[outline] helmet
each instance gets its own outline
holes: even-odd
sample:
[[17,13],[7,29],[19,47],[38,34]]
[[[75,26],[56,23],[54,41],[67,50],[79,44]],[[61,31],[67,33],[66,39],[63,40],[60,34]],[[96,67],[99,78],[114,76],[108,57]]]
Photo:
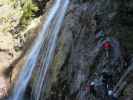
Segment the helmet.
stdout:
[[95,85],[94,81],[93,83],[92,81],[90,85]]
[[110,91],[109,89],[108,94],[110,97],[113,93],[113,91],[111,90]]

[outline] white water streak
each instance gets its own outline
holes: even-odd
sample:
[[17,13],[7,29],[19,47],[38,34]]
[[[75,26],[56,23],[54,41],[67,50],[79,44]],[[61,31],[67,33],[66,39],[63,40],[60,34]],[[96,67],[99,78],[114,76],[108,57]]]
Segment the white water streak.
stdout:
[[52,24],[50,24],[54,26],[51,26],[51,29],[52,35],[49,41],[48,48],[47,52],[48,50],[48,52],[45,56],[45,58],[43,62],[43,65],[41,71],[39,75],[39,80],[38,78],[37,84],[35,90],[35,100],[39,100],[39,98],[40,98],[43,87],[43,85],[46,85],[47,81],[45,76],[46,76],[49,66],[51,63],[53,57],[56,44],[57,37],[62,23],[66,10],[68,6],[69,2],[68,0],[64,0],[64,1],[62,0],[60,6],[60,7],[54,19]]
[[[50,25],[55,16],[58,12],[61,2],[61,0],[56,0],[47,17],[42,30],[43,31],[39,32],[39,35],[36,40],[33,46],[29,52],[28,57],[27,55],[27,60],[23,68],[22,72],[21,72],[17,82],[14,88],[12,96],[8,99],[13,100],[22,100],[23,98],[24,93],[30,79],[32,75],[33,70],[36,65],[39,54],[41,49],[43,45],[43,43],[49,34],[46,34],[49,32],[47,32]],[[49,45],[52,45],[50,46],[49,47],[48,56],[45,57],[44,61],[46,62],[45,66],[42,66],[47,69],[45,69],[45,73],[46,73],[47,70],[49,66],[52,54],[55,47],[55,42],[57,38],[58,33],[61,25],[59,26],[56,24],[57,25],[53,32],[55,33],[51,33],[55,36],[50,36],[55,38],[52,38],[52,39]],[[66,4],[64,8],[65,8],[62,12],[61,17],[60,15],[59,21],[57,21],[58,24],[62,24],[61,23],[63,19],[63,14],[64,14],[68,4]],[[44,76],[47,74],[44,74],[42,75]],[[39,85],[42,86],[42,84]],[[67,1],[69,0],[65,0]]]

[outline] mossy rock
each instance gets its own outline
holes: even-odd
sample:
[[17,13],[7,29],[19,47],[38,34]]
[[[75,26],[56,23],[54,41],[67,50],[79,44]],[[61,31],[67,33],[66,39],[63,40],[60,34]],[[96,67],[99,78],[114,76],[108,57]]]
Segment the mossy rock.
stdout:
[[94,73],[96,69],[96,65],[93,64],[89,66],[91,74],[92,73]]

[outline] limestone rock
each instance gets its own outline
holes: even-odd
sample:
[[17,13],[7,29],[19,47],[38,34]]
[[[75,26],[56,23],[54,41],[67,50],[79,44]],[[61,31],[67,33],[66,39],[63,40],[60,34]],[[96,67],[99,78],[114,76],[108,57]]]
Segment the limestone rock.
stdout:
[[8,96],[8,92],[10,87],[9,85],[9,81],[7,80],[2,76],[0,76],[0,99],[4,97]]

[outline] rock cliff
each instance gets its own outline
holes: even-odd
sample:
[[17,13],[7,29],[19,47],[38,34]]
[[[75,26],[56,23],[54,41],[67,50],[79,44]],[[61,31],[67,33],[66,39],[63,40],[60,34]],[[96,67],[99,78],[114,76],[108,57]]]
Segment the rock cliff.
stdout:
[[[85,85],[89,81],[95,76],[94,73],[95,73],[99,70],[103,71],[104,69],[105,68],[101,67],[98,66],[102,66],[103,62],[106,62],[106,60],[104,60],[104,52],[100,51],[99,52],[96,48],[98,47],[95,40],[95,32],[102,29],[105,33],[109,33],[110,38],[111,37],[115,37],[113,40],[116,46],[117,43],[117,45],[116,49],[112,52],[118,51],[120,54],[117,58],[116,63],[112,63],[111,62],[113,62],[113,57],[112,59],[110,63],[105,63],[105,66],[115,66],[114,68],[112,67],[107,70],[112,71],[113,71],[113,75],[114,79],[113,78],[114,88],[117,83],[121,77],[128,66],[124,65],[125,59],[129,59],[125,62],[128,63],[129,65],[130,59],[129,55],[131,54],[132,50],[132,46],[130,45],[131,41],[130,37],[132,32],[131,27],[133,27],[130,21],[127,21],[131,19],[127,17],[127,15],[132,16],[131,12],[130,12],[132,8],[131,4],[132,4],[130,0],[129,1],[103,0],[78,0],[73,0],[66,15],[64,22],[64,24],[60,33],[64,37],[71,36],[72,40],[71,42],[65,41],[59,40],[59,42],[65,42],[69,44],[70,45],[68,53],[61,53],[62,56],[57,59],[53,61],[59,61],[60,65],[58,67],[58,64],[54,63],[51,68],[51,73],[56,73],[54,77],[51,76],[51,80],[56,80],[50,85],[51,89],[51,91],[47,93],[47,99],[50,100],[57,100],[55,99],[62,100],[89,100],[87,99],[94,100],[103,100],[98,97],[94,98],[95,97],[90,97],[83,89]],[[127,97],[131,100],[133,98],[130,94],[131,93],[130,89],[128,92],[128,87],[132,87],[132,85],[127,85],[126,92],[127,93],[123,92],[122,95],[125,95],[121,98]],[[58,44],[57,48],[57,55],[55,53],[55,59],[61,51],[58,48],[62,47],[62,46]],[[57,70],[53,71],[55,65]],[[63,55],[66,59],[61,59]],[[129,83],[127,84],[132,84],[132,83],[128,81]],[[129,97],[126,95],[130,95],[130,96]],[[66,47],[68,46],[64,46],[64,48]],[[130,81],[130,76],[129,78],[128,78]],[[116,52],[115,55],[117,55]],[[102,90],[101,93],[102,95]]]

